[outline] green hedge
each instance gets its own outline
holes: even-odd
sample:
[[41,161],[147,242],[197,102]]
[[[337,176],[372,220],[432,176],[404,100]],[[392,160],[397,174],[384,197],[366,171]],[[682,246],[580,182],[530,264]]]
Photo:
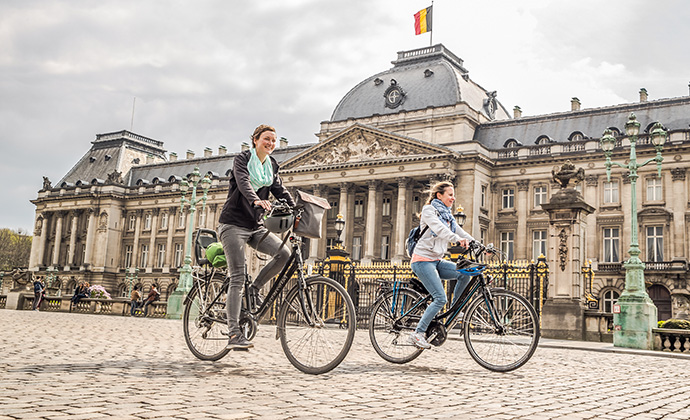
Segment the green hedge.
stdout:
[[677,329],[690,329],[690,321],[686,320],[676,319],[671,319],[664,321],[658,321],[658,328]]

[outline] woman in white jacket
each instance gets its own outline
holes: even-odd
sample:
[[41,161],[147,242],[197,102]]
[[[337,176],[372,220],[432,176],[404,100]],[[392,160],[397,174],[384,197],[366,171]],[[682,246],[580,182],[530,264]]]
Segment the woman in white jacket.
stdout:
[[416,244],[411,260],[411,268],[433,298],[432,303],[427,307],[418,324],[415,331],[409,336],[409,341],[419,347],[427,349],[432,347],[426,340],[426,330],[436,314],[440,311],[447,302],[447,298],[440,279],[457,279],[454,291],[454,299],[461,295],[469,280],[469,276],[459,273],[454,263],[443,259],[448,247],[449,242],[455,242],[466,247],[474,238],[458,226],[450,210],[455,200],[453,184],[444,180],[433,186],[426,204],[423,208],[420,218],[420,227],[429,226]]

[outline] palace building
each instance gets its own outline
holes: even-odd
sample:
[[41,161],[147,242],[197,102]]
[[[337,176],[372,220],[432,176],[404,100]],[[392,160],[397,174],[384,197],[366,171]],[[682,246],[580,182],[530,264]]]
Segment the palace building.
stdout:
[[[423,204],[429,184],[446,179],[456,185],[456,197],[467,215],[465,230],[484,243],[492,242],[512,259],[532,260],[543,254],[554,263],[559,252],[557,240],[549,235],[549,215],[541,208],[560,187],[553,179],[551,171],[569,161],[586,172],[584,180],[575,187],[595,210],[586,217],[586,231],[582,243],[582,264],[591,259],[594,275],[591,284],[573,284],[573,296],[580,297],[587,291],[600,300],[598,311],[608,314],[624,286],[623,262],[631,239],[631,182],[621,169],[614,166],[608,182],[599,138],[609,128],[618,142],[612,158],[623,163],[630,152],[624,126],[632,112],[641,124],[637,150],[640,161],[656,156],[648,135],[653,123],[660,122],[668,133],[660,179],[655,164],[639,169],[637,200],[639,238],[648,290],[658,307],[660,320],[688,310],[689,199],[689,186],[685,176],[690,160],[690,96],[649,101],[645,88],[640,90],[639,102],[585,109],[577,98],[570,99],[569,111],[524,117],[517,105],[510,112],[499,102],[497,92],[485,89],[471,78],[461,59],[440,44],[400,53],[391,68],[364,79],[342,98],[328,121],[321,122],[315,143],[291,146],[283,139],[273,155],[280,162],[282,179],[290,189],[300,189],[327,198],[333,208],[325,216],[322,239],[308,241],[305,252],[311,262],[323,258],[336,239],[334,220],[340,212],[347,223],[341,238],[352,259],[363,264],[376,261],[405,262],[404,241]],[[56,268],[66,293],[80,280],[103,285],[117,296],[127,292],[126,269],[137,267],[139,283],[160,283],[165,297],[174,288],[183,259],[188,214],[180,208],[179,182],[196,168],[213,179],[206,205],[195,212],[194,226],[215,229],[227,193],[228,175],[236,152],[206,148],[202,157],[189,152],[184,159],[166,153],[162,142],[126,131],[97,135],[86,154],[54,186],[46,179],[35,200],[36,214],[30,269],[44,275],[48,267]],[[261,262],[253,259],[253,270]]]

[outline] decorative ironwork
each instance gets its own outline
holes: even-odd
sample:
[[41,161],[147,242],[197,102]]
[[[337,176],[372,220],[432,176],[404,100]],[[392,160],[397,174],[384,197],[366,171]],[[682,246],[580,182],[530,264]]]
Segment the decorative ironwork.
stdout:
[[581,269],[582,274],[585,282],[585,288],[584,297],[588,308],[598,310],[599,308],[599,300],[592,294],[593,288],[593,278],[594,274],[591,265],[591,260],[589,260]]
[[565,271],[566,266],[568,257],[568,250],[567,241],[568,235],[565,229],[561,229],[558,235],[559,239],[559,266],[561,271]]

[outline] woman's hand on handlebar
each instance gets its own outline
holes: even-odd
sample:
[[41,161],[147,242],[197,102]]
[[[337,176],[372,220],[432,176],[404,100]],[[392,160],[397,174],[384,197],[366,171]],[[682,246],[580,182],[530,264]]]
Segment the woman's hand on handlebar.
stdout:
[[267,211],[270,211],[271,209],[271,205],[270,201],[266,200],[257,200],[252,204],[256,207],[260,207]]
[[470,242],[466,239],[460,239],[457,244],[460,246],[462,246],[464,248],[468,248],[470,244]]

